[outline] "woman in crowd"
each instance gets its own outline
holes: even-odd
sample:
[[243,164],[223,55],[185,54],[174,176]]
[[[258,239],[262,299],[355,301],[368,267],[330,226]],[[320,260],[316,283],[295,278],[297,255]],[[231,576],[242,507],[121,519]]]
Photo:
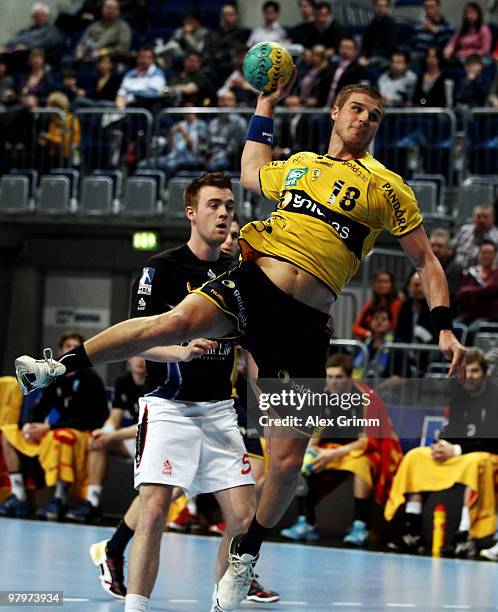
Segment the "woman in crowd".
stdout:
[[419,75],[415,88],[413,100],[414,106],[440,107],[451,106],[453,100],[447,100],[446,97],[443,67],[444,59],[440,50],[436,47],[429,47],[426,52],[425,56],[423,73]]
[[33,49],[29,55],[29,69],[27,74],[20,86],[20,96],[33,95],[37,97],[40,105],[44,106],[48,95],[54,88],[54,84],[52,79],[46,68],[45,59],[45,52],[41,49]]
[[443,52],[445,59],[457,59],[462,61],[470,55],[474,55],[485,56],[490,54],[492,41],[492,36],[489,26],[483,22],[482,8],[475,2],[468,2],[464,8],[464,15],[461,27],[455,32]]

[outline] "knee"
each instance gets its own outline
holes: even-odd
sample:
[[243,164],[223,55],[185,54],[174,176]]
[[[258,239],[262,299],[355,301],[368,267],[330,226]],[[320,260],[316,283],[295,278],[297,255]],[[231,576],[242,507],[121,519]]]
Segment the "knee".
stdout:
[[149,496],[145,499],[141,500],[139,511],[139,523],[143,531],[150,532],[163,531],[167,513],[167,505],[162,496],[158,495],[156,496]]
[[297,478],[301,471],[303,459],[302,455],[299,453],[292,453],[280,458],[272,457],[271,461],[272,463],[270,470],[271,476],[282,481],[291,481]]

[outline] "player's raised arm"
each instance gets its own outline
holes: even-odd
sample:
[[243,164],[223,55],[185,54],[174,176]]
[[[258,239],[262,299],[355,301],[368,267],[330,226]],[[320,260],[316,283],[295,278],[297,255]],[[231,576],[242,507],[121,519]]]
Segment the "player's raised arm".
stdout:
[[425,295],[430,309],[432,322],[440,348],[447,358],[451,359],[450,376],[457,370],[462,370],[465,349],[456,338],[453,331],[451,312],[449,306],[449,295],[446,277],[439,261],[433,253],[424,228],[420,226],[399,240],[404,251],[416,268],[420,276]]
[[255,113],[251,119],[246,136],[246,140],[241,159],[241,184],[246,188],[260,195],[262,194],[259,177],[259,171],[262,166],[272,161],[273,127],[273,114],[278,101],[287,95],[292,87],[297,73],[295,66],[292,76],[287,84],[280,77],[276,90],[270,94],[261,94],[258,98]]

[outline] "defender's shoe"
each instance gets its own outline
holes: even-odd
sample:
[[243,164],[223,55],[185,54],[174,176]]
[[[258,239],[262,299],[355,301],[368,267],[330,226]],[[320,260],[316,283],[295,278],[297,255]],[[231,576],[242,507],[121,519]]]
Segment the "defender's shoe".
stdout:
[[387,546],[390,550],[403,553],[418,554],[423,548],[422,539],[420,535],[415,535],[408,533],[403,535],[397,539],[388,543]]
[[99,569],[99,581],[104,591],[113,597],[120,600],[124,600],[126,596],[127,590],[124,581],[124,557],[114,558],[109,556],[106,549],[108,541],[105,540],[91,545],[89,553],[93,562]]
[[90,501],[84,500],[77,508],[71,511],[67,512],[65,519],[83,524],[90,524],[94,522],[97,518],[100,518],[102,511],[100,506],[98,507],[93,506]]
[[49,501],[47,505],[38,509],[36,513],[36,517],[37,519],[53,521],[62,521],[66,512],[67,507],[60,498],[54,497]]
[[27,502],[19,500],[16,495],[12,494],[0,505],[0,517],[21,518],[25,518],[28,516],[29,508]]
[[253,556],[247,553],[237,554],[237,546],[243,534],[233,537],[230,545],[229,556],[229,566],[217,585],[216,598],[216,604],[224,611],[232,611],[237,609],[243,600],[247,597],[254,575],[254,567],[260,555]]
[[277,601],[280,599],[280,595],[276,592],[266,589],[259,583],[256,576],[251,582],[248,594],[246,598],[249,601],[260,603],[272,603]]
[[491,561],[498,561],[498,541],[495,545],[490,548],[486,549],[482,549],[480,552],[480,556]]
[[66,373],[66,368],[63,364],[53,359],[53,354],[51,348],[44,348],[44,359],[38,360],[26,355],[19,357],[15,360],[15,366],[18,383],[24,395],[28,394],[35,389],[47,387],[58,377]]

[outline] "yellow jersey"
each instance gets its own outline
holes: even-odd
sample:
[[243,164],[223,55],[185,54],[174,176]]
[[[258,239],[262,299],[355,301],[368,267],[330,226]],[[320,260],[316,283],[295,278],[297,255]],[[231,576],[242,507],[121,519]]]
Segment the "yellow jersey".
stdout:
[[288,160],[271,162],[261,167],[259,173],[261,189],[264,197],[280,202],[268,220],[250,222],[242,228],[240,238],[243,259],[250,259],[266,255],[290,262],[313,275],[338,295],[357,271],[361,261],[371,250],[379,233],[385,228],[397,237],[403,237],[421,225],[422,219],[418,204],[412,190],[400,176],[389,170],[367,153],[362,158],[346,161],[310,152],[302,152],[291,156]]

